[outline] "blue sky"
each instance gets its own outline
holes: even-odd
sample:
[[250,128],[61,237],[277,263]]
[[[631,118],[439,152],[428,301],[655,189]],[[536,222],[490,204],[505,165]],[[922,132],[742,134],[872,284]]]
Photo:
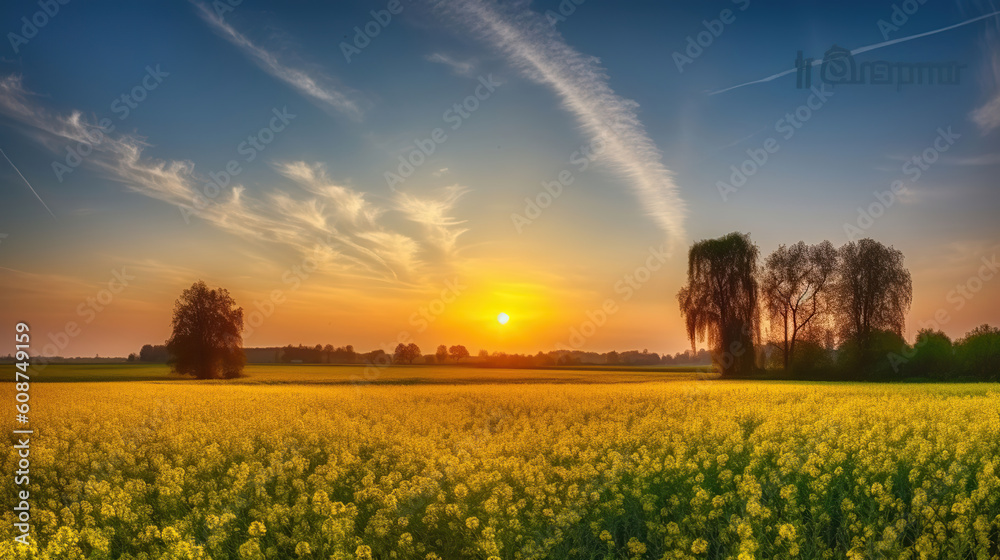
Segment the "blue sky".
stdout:
[[[997,317],[998,287],[988,281],[960,306],[951,294],[1000,249],[996,174],[1000,165],[1000,19],[991,16],[954,29],[859,54],[856,61],[965,64],[958,86],[840,85],[787,140],[775,124],[810,100],[793,75],[712,95],[716,91],[791,69],[798,50],[819,60],[832,45],[853,49],[939,29],[1000,10],[989,3],[910,2],[907,21],[884,36],[878,21],[890,21],[897,2],[777,3],[723,1],[690,3],[580,1],[399,3],[401,10],[348,62],[342,48],[390,2],[243,2],[229,10],[218,2],[67,2],[27,42],[10,37],[42,9],[37,2],[7,2],[0,10],[0,24],[8,40],[0,47],[0,146],[51,210],[51,216],[10,164],[1,160],[0,279],[12,310],[52,334],[89,317],[77,312],[123,266],[137,277],[59,350],[66,354],[123,354],[168,336],[170,305],[182,289],[198,278],[229,288],[248,310],[280,289],[286,297],[248,339],[248,344],[332,343],[374,348],[407,333],[424,347],[461,342],[494,350],[533,351],[561,344],[609,297],[622,305],[581,346],[597,350],[639,348],[676,353],[687,345],[674,296],[683,282],[685,249],[692,240],[748,231],[765,255],[782,243],[848,240],[844,228],[898,179],[904,188],[863,233],[902,250],[913,275],[915,296],[908,332],[945,308],[953,337]],[[116,127],[84,162],[59,178],[53,168],[103,118]],[[719,184],[771,137],[780,147],[739,190],[721,197]],[[674,255],[624,302],[614,286],[646,263],[647,253],[664,244]],[[390,188],[385,177],[438,127],[447,136],[402,183]],[[179,209],[234,160],[240,166],[210,206],[192,215]],[[535,220],[518,228],[516,217],[563,171],[573,180]],[[718,36],[679,71],[673,57],[727,9],[731,13]],[[435,301],[445,282],[458,278],[469,287],[425,326],[412,315]],[[915,180],[903,164],[933,146],[941,128],[953,140]],[[141,86],[151,67],[161,76],[123,120],[120,97]],[[258,151],[244,143],[274,122],[275,112],[291,115]],[[578,155],[604,133],[612,140],[583,169]],[[298,286],[286,274],[308,257],[321,262]],[[457,120],[452,107],[476,95],[474,110]],[[498,331],[490,322],[501,310],[511,313],[510,327]]]

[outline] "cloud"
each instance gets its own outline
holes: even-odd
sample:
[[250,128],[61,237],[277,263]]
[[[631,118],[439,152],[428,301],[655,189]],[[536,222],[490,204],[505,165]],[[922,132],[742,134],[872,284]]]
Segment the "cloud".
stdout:
[[451,68],[454,73],[465,76],[472,76],[475,68],[474,62],[470,61],[459,61],[447,55],[439,53],[434,53],[424,57],[428,61],[445,65]]
[[200,15],[217,33],[239,48],[265,71],[290,85],[301,93],[318,102],[323,107],[334,110],[356,120],[361,118],[362,110],[350,97],[329,84],[329,78],[310,75],[304,71],[283,64],[276,55],[256,45],[246,37],[224,21],[222,17],[215,13],[203,3],[192,0]]
[[608,84],[608,77],[597,59],[581,54],[570,47],[544,17],[532,11],[503,8],[490,0],[449,0],[438,3],[440,9],[457,19],[462,26],[480,34],[508,57],[528,78],[552,88],[589,136],[603,139],[607,147],[601,161],[606,159],[614,170],[624,176],[647,213],[668,236],[673,246],[685,239],[684,225],[685,207],[671,173],[661,162],[661,154],[647,134],[636,113],[637,104],[616,94]]
[[986,54],[986,62],[984,71],[986,87],[991,98],[983,105],[970,112],[970,117],[984,135],[1000,128],[1000,23],[992,28],[987,28],[983,38]]
[[460,227],[465,221],[449,216],[460,198],[470,190],[457,184],[442,189],[440,198],[421,198],[399,192],[396,199],[397,209],[403,213],[408,219],[422,226],[428,234],[428,238],[435,244],[440,251],[446,255],[450,255],[454,253],[459,236],[466,232],[467,228]]
[[[381,207],[367,200],[365,193],[334,183],[322,164],[295,161],[274,163],[274,169],[297,188],[276,188],[260,196],[251,196],[241,184],[222,190],[210,199],[201,190],[211,179],[198,173],[191,161],[160,160],[144,156],[143,151],[149,145],[141,138],[129,134],[95,133],[100,128],[76,111],[65,117],[36,104],[18,77],[0,78],[0,112],[27,126],[28,132],[54,153],[63,154],[67,144],[86,144],[92,153],[84,163],[137,193],[178,206],[187,219],[195,217],[241,238],[284,246],[328,270],[354,276],[394,281],[414,285],[425,282],[437,263],[427,259],[450,254],[461,231],[453,229],[461,222],[447,215],[464,190],[453,187],[445,189],[442,200],[404,197],[397,206]],[[407,219],[424,224],[422,234],[409,236],[394,230],[384,218],[387,212],[403,208]]]
[[983,133],[989,133],[1000,126],[1000,92],[984,105],[974,110],[970,116]]
[[970,166],[987,166],[1000,165],[1000,153],[993,153],[991,154],[983,154],[975,156],[955,157],[942,157],[941,161],[947,165]]

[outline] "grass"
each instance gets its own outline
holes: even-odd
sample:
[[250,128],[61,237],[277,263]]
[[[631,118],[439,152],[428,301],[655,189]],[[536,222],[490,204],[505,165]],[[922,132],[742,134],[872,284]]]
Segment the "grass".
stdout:
[[[594,367],[528,369],[483,368],[459,366],[381,366],[289,364],[255,364],[246,366],[243,377],[230,380],[214,380],[207,383],[234,384],[375,385],[464,384],[498,384],[633,383],[700,380],[716,378],[718,374],[705,367],[676,368]],[[40,370],[33,367],[32,382],[129,382],[152,381],[182,383],[206,383],[172,373],[167,365],[159,364],[51,364]]]

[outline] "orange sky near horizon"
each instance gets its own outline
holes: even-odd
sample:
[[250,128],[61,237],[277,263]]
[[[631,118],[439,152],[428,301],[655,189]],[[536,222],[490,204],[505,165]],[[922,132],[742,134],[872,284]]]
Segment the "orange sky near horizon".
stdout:
[[[471,258],[448,272],[408,286],[350,278],[294,260],[290,265],[261,261],[251,266],[253,274],[226,274],[243,258],[238,252],[204,251],[205,273],[192,270],[192,253],[183,256],[190,268],[176,267],[162,261],[107,258],[103,266],[80,267],[75,275],[0,269],[0,283],[10,297],[4,329],[12,329],[15,321],[27,321],[35,334],[34,351],[67,356],[124,356],[148,343],[162,344],[169,335],[172,305],[182,290],[200,278],[213,287],[227,287],[246,314],[246,347],[329,344],[352,345],[361,352],[379,348],[391,351],[398,341],[415,342],[428,354],[438,345],[464,344],[473,353],[483,350],[528,353],[566,348],[599,351],[632,349],[676,353],[689,347],[675,297],[686,272],[686,263],[676,256],[665,260],[657,271],[646,268],[646,264],[661,264],[647,251],[630,251],[600,266],[584,263],[561,267],[518,259],[506,260],[494,254],[490,262]],[[982,248],[945,260],[928,256],[907,259],[914,281],[914,302],[907,321],[908,340],[923,326],[939,327],[955,339],[981,323],[996,322],[1000,299],[992,278],[987,279],[990,260]],[[501,311],[511,317],[505,326],[495,319]]]

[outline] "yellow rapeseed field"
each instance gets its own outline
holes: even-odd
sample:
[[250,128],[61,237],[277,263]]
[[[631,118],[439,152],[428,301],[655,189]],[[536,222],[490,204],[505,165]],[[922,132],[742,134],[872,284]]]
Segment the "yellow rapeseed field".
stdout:
[[[87,559],[336,559],[735,558],[998,558],[1000,522],[1000,386],[868,385],[702,381],[613,385],[299,386],[200,384],[193,382],[63,383],[33,384],[31,478],[33,547],[14,546],[11,507],[3,508],[1,558]],[[6,501],[15,494],[13,476],[4,474],[0,487]],[[6,453],[3,472],[15,471],[15,457]],[[10,433],[11,419],[0,423]]]

